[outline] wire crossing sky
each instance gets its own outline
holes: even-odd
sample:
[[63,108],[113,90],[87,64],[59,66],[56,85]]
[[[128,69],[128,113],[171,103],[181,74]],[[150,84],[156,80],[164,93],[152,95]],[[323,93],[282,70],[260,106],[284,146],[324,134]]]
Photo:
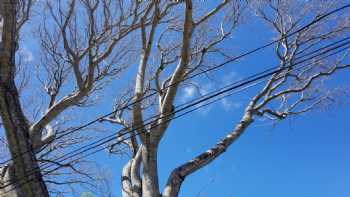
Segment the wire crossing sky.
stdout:
[[260,195],[272,197],[292,197],[305,195],[311,197],[348,196],[345,183],[349,181],[349,139],[347,120],[349,110],[348,91],[350,64],[350,2],[325,0],[321,5],[317,0],[305,1],[232,1],[206,2],[189,0],[172,2],[162,1],[126,1],[122,0],[34,1],[3,0],[5,4],[0,2],[0,19],[4,16],[5,35],[2,40],[8,46],[0,49],[0,105],[1,110],[0,135],[0,153],[6,159],[0,162],[0,195],[27,195],[31,197],[60,196],[74,197],[89,194],[96,196],[149,197],[205,196],[244,197]]
[[[320,16],[311,22],[299,29],[283,37],[256,48],[246,52],[242,54],[225,61],[222,63],[208,69],[201,71],[182,80],[174,84],[171,84],[163,88],[163,90],[167,89],[177,84],[195,77],[217,69],[222,67],[228,64],[243,58],[264,49],[271,46],[276,43],[284,39],[292,36],[304,30],[322,20],[336,13],[346,9],[350,7],[350,3],[341,7],[331,11],[321,16]],[[58,136],[55,138],[56,140],[80,130],[81,130],[89,126],[98,122],[102,119],[107,117],[113,114],[118,111],[125,109],[133,105],[137,102],[141,102],[146,99],[156,94],[157,93],[153,93],[143,97],[140,101],[133,102],[124,107],[118,108],[107,114],[101,116],[93,120],[70,131],[65,131],[62,135]],[[337,44],[346,40],[350,38],[348,37],[347,37],[332,44],[330,45]],[[5,164],[13,159],[14,158],[7,160],[0,162],[0,166],[1,165]],[[328,45],[318,49],[321,50],[324,48],[328,48]],[[15,158],[28,152],[24,152],[19,155],[14,157]],[[310,54],[306,54],[303,56],[306,56],[310,55]],[[312,54],[314,52],[309,52]]]
[[[175,107],[175,111],[167,115],[170,119],[166,121],[168,122],[181,117],[199,109],[209,105],[235,93],[243,91],[247,88],[260,84],[262,82],[266,82],[266,80],[260,80],[280,72],[281,71],[287,69],[285,68],[274,67],[241,80],[234,82],[227,86],[221,88],[215,91],[201,97]],[[132,131],[136,131],[140,126],[136,126],[136,128],[128,128],[133,130],[123,129],[110,135],[85,146],[68,153],[61,157],[54,159],[58,162],[62,162],[69,159],[79,156],[81,157],[74,159],[79,160],[86,157],[94,154],[107,148],[108,147],[103,147],[92,152],[86,155],[82,156],[81,155],[86,152],[97,148],[103,145],[116,139],[115,136],[120,137],[132,133]],[[317,62],[330,56],[335,55],[350,49],[350,41],[343,42],[350,38],[349,36],[345,38],[340,40],[321,48],[308,53],[300,57],[296,58],[297,62],[293,66],[301,64],[320,56],[315,62]],[[155,115],[145,120],[146,121],[151,120],[143,126],[147,126],[156,127],[160,125],[156,124],[158,119],[152,120],[159,115]],[[299,70],[306,67],[310,67],[315,63],[311,63],[294,68],[286,72],[290,72],[295,70]],[[226,93],[235,90],[239,88],[243,88],[224,96],[216,99],[210,102],[200,105],[198,105],[214,98],[221,96]],[[127,140],[136,135],[140,135],[140,133],[134,134],[122,140],[119,140],[113,144],[119,144]],[[191,107],[195,107],[195,108],[174,117],[172,116]],[[51,164],[47,166],[40,166],[41,170],[45,170],[55,165],[56,164]],[[44,175],[51,173],[58,169],[58,167],[44,173]],[[16,184],[18,182],[13,182],[5,185],[2,187],[6,187],[10,185]],[[33,169],[32,171],[27,174],[32,173],[37,169]],[[327,56],[322,57],[325,53]],[[334,52],[332,53],[327,55],[330,52]],[[311,55],[311,57],[306,57]]]

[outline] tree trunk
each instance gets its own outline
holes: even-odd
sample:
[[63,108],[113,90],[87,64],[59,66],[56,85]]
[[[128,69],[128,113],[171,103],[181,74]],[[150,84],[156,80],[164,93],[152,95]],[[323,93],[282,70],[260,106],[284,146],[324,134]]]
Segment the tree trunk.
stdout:
[[132,159],[127,162],[127,163],[123,168],[122,172],[121,181],[122,197],[132,197],[132,187],[130,175],[130,171],[131,167]]
[[[14,176],[9,176],[10,182],[2,184],[5,186],[4,190],[6,191],[14,185],[16,185],[17,195],[4,195],[7,196],[14,196],[41,197],[48,196],[47,190],[42,178],[32,147],[31,141],[29,137],[29,128],[24,117],[24,115],[20,107],[17,90],[15,87],[14,81],[6,81],[8,82],[1,81],[0,88],[0,103],[1,115],[3,122],[11,156],[12,156],[12,162],[6,171],[13,171]],[[7,185],[11,187],[6,187]]]
[[16,6],[18,2],[14,0],[1,0],[0,2],[1,16],[3,20],[2,38],[0,48],[0,112],[9,146],[12,162],[7,165],[3,171],[2,184],[2,196],[7,197],[48,197],[48,191],[45,185],[37,162],[33,150],[31,138],[29,136],[29,126],[21,108],[19,97],[14,78],[16,69],[15,64],[15,55],[17,46],[16,39]]
[[122,173],[121,181],[122,191],[122,196],[125,197],[142,197],[142,183],[140,175],[140,168],[141,160],[142,145],[132,159],[131,158],[123,168]]
[[143,168],[142,187],[142,196],[145,197],[160,197],[158,178],[157,159],[157,147],[156,143],[150,143],[146,145],[143,145],[142,150],[142,162]]

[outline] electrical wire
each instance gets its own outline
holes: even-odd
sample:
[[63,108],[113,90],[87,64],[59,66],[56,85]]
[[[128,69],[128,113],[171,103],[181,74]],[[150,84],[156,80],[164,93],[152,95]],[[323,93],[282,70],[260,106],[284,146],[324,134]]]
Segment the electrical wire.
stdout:
[[[242,83],[246,84],[248,80],[249,84],[251,81],[249,80],[257,80],[262,74],[264,77],[272,74],[270,73],[275,72],[275,70],[279,67],[272,67],[256,74],[250,76],[246,78],[236,81],[235,82],[225,86],[215,91],[205,95],[206,96],[219,92],[238,84],[239,85]],[[306,58],[299,61],[295,62],[294,66],[300,64],[304,63],[307,61],[317,57],[318,56],[326,54],[331,51],[336,49],[340,49],[334,53],[338,53],[343,51],[347,49],[349,47],[345,45],[344,46],[340,46],[334,47],[325,51],[323,51],[315,55],[310,58]],[[186,102],[174,108],[178,108],[182,106],[191,104],[192,103],[196,101],[194,100],[187,102]],[[106,139],[115,137],[116,134],[112,134],[99,140],[98,141],[104,140]],[[154,118],[159,116],[159,114],[157,114],[143,121],[145,121],[150,120]],[[123,129],[117,132],[122,132],[132,128],[127,128],[129,129]],[[81,149],[86,147],[82,147],[77,150],[71,151],[73,152],[78,151]],[[320,50],[315,50],[315,52],[319,51]],[[316,61],[316,62],[320,60],[321,59],[317,60]],[[350,43],[347,43],[348,46]],[[331,54],[329,55],[333,55],[335,54]],[[321,58],[324,59],[325,57]]]
[[[325,18],[350,7],[350,3],[345,5],[318,17],[306,25],[297,30],[278,39],[270,42],[266,44],[252,50],[248,51],[226,61],[215,66],[197,73],[192,75],[172,84],[166,86],[162,90],[169,88],[178,84],[184,81],[194,78],[198,76],[217,69],[225,65],[257,52],[285,39],[305,30]],[[108,117],[108,116],[112,115],[118,111],[123,110],[135,104],[136,103],[148,98],[158,93],[155,92],[150,94],[143,97],[142,100],[135,101],[125,106],[116,109],[111,112],[100,117],[76,128],[65,133],[55,138],[56,140],[70,134],[83,129],[98,122],[104,118]],[[3,165],[27,153],[32,152],[32,150],[26,150],[15,155],[11,158],[7,160],[0,162],[0,165]]]
[[[283,71],[287,67],[283,67],[278,69],[274,71],[269,72],[261,76],[252,79],[220,91],[219,92],[215,91],[216,93],[209,96],[204,98],[202,98],[195,102],[182,108],[179,110],[175,110],[172,114],[172,115],[179,112],[189,108],[197,105],[208,100],[216,97],[227,92],[234,90],[243,86],[261,79],[263,79],[276,73]],[[74,155],[67,158],[63,157],[63,161],[71,158],[75,156],[83,154],[83,153],[92,149],[100,146],[115,139],[115,135],[122,132],[120,132],[120,131],[115,134],[113,134],[114,137],[110,139],[104,141],[97,144],[92,147],[90,147],[86,150],[84,150],[74,154]],[[295,64],[300,64],[305,62],[305,61],[313,59],[315,57],[325,54],[325,52],[329,52],[336,49],[334,46],[333,48],[327,50],[321,54],[314,55],[312,58],[308,58],[300,61]],[[337,46],[339,47],[336,47],[341,49],[339,50],[326,56],[326,57],[337,54],[343,51],[348,49],[348,47]],[[194,109],[184,113],[179,116],[177,116],[166,121],[170,121],[176,118],[180,117],[193,111],[203,107],[203,105],[201,105]],[[155,120],[142,126],[145,126],[149,125],[154,126],[153,123],[158,120]],[[104,149],[106,148],[104,146],[103,148],[95,151],[92,153],[95,153]],[[304,68],[302,67],[304,67],[308,65],[304,65],[296,69]],[[131,132],[126,132],[121,134],[124,135]],[[316,62],[321,60],[325,58],[324,56],[322,59],[316,60]],[[214,102],[223,98],[220,98],[213,101]],[[48,166],[48,167],[40,170],[43,170],[52,166]],[[135,135],[140,135],[138,134],[132,134]],[[232,83],[236,84],[237,82]],[[118,135],[119,138],[121,135]],[[213,102],[209,102],[210,104]],[[288,71],[289,72],[293,70]],[[207,105],[206,103],[205,106]]]
[[[202,99],[198,100],[198,98],[182,104],[175,107],[175,109],[184,106],[186,107],[174,111],[172,114],[174,114],[196,105],[214,97],[218,96],[224,93],[256,81],[267,77],[286,69],[287,68],[283,68],[279,69],[278,67],[273,67],[257,74],[255,74],[246,78],[232,83],[224,87],[218,89],[212,92],[205,95]],[[128,130],[133,128],[126,128],[127,129],[122,129],[117,132],[110,135],[94,142],[89,145],[93,145],[98,143],[97,147],[112,140],[117,136],[119,137],[122,136],[117,133],[121,133],[125,135],[132,132]],[[317,62],[325,58],[339,53],[349,49],[349,46],[339,47],[340,49],[324,57],[314,61]],[[295,66],[301,64],[316,57],[321,54],[317,54],[310,59],[304,59],[297,62],[292,66]],[[143,121],[150,120],[154,118],[159,116],[161,114],[157,114]],[[144,126],[150,125],[156,122],[159,118],[148,123]],[[87,147],[85,146],[80,148],[79,147],[78,151],[82,149]],[[83,152],[78,152],[76,154],[80,154]],[[139,129],[134,127],[133,130]],[[70,152],[73,153],[77,151],[77,150]],[[127,131],[125,134],[121,132]],[[325,52],[330,52],[329,50]],[[306,66],[304,65],[302,68]],[[331,49],[334,50],[336,49]]]

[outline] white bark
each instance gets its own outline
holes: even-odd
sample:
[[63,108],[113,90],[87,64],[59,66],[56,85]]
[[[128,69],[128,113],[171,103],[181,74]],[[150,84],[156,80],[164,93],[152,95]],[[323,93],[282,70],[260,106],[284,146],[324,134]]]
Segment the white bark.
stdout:
[[134,158],[133,158],[131,167],[130,172],[130,177],[132,181],[132,197],[142,197],[142,182],[140,174],[141,173],[140,168],[141,168],[142,156],[142,145],[141,145]]
[[122,196],[125,197],[131,197],[132,195],[132,187],[131,182],[130,171],[132,160],[130,160],[123,168],[122,172],[121,181]]
[[178,197],[180,189],[183,182],[187,176],[202,168],[207,165],[213,161],[222,154],[223,154],[230,145],[237,140],[250,124],[252,123],[253,119],[252,105],[249,105],[246,110],[244,115],[239,123],[231,133],[230,133],[214,146],[205,152],[199,155],[190,161],[174,169],[169,177],[165,188],[163,192],[163,197]]

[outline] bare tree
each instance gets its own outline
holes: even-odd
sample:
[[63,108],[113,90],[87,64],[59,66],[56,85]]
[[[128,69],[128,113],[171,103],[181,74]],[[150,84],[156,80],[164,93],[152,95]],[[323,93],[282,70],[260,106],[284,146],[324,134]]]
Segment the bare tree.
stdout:
[[[114,123],[129,130],[129,136],[115,136],[118,141],[123,140],[123,147],[115,143],[109,144],[109,152],[130,155],[130,159],[122,169],[121,188],[123,197],[174,197],[179,195],[181,186],[186,177],[214,161],[218,157],[258,118],[266,117],[274,121],[307,112],[330,100],[331,95],[320,91],[322,83],[335,72],[350,67],[346,63],[347,51],[339,56],[326,57],[321,60],[316,57],[308,56],[309,52],[346,35],[349,28],[349,18],[340,14],[329,17],[310,26],[290,37],[285,36],[302,27],[310,19],[316,20],[328,11],[338,6],[342,2],[325,1],[321,6],[315,1],[292,1],[282,0],[240,1],[226,0],[208,3],[190,0],[170,1],[78,0],[39,1],[23,0],[2,0],[0,4],[0,100],[1,118],[7,145],[12,161],[0,169],[0,196],[46,196],[53,195],[62,196],[72,191],[74,183],[95,187],[90,183],[97,180],[91,173],[92,162],[87,160],[58,162],[58,158],[70,150],[72,146],[78,146],[98,135],[102,126],[88,128],[96,131],[90,135],[86,131],[60,138],[57,137],[76,126],[77,119],[76,114],[84,107],[89,107],[99,102],[95,97],[102,94],[109,84],[120,94],[115,105],[115,114],[100,121]],[[171,122],[180,89],[197,82],[185,80],[189,77],[216,66],[215,59],[228,59],[235,57],[225,45],[245,16],[254,12],[259,20],[269,25],[277,38],[275,53],[278,60],[278,71],[272,75],[261,90],[249,101],[239,123],[213,147],[176,168],[169,174],[168,181],[162,192],[159,186],[158,168],[157,164],[159,145]],[[40,61],[36,67],[36,76],[27,77],[17,73],[25,73],[19,57],[22,35],[20,30],[29,20],[42,22],[32,26],[40,44]],[[134,80],[128,80],[132,88],[120,87],[120,74],[128,68],[136,71]],[[34,86],[41,87],[38,100],[31,102],[27,97],[18,95]],[[304,56],[312,64],[299,68],[300,58]],[[42,164],[53,164],[58,170],[52,171],[42,168]],[[147,124],[148,115],[152,117],[153,124]],[[61,185],[72,189],[62,190]],[[28,108],[33,109],[31,118]],[[138,64],[133,68],[135,60]],[[100,189],[109,193],[108,189]],[[35,84],[30,88],[30,82]]]
[[[349,31],[349,18],[341,15],[331,17],[305,28],[294,36],[285,37],[304,26],[306,18],[315,20],[340,4],[328,1],[321,6],[316,2],[286,1],[252,1],[248,3],[257,17],[271,27],[274,33],[280,41],[276,43],[276,56],[279,60],[278,71],[272,75],[265,85],[249,102],[239,123],[224,137],[214,146],[191,160],[177,167],[171,172],[164,190],[160,192],[158,177],[157,155],[160,142],[170,123],[179,89],[186,84],[185,79],[190,75],[200,71],[211,65],[209,59],[215,57],[229,58],[228,52],[220,48],[220,44],[224,43],[235,28],[241,19],[243,8],[248,9],[246,2],[234,1],[224,1],[218,4],[210,10],[204,9],[194,1],[186,0],[172,9],[176,18],[167,22],[166,26],[157,25],[163,20],[158,17],[162,9],[161,4],[155,1],[152,10],[152,25],[146,27],[141,24],[141,45],[138,71],[136,76],[133,99],[118,103],[117,106],[123,106],[133,103],[133,108],[116,113],[111,117],[104,120],[123,126],[131,131],[130,139],[127,145],[132,153],[131,159],[127,162],[122,171],[121,184],[123,197],[159,196],[170,197],[178,196],[182,184],[186,177],[214,161],[218,157],[247,130],[254,120],[262,117],[266,117],[275,121],[310,111],[331,100],[332,95],[321,90],[321,85],[323,81],[337,71],[348,68],[350,64],[345,64],[348,50],[339,56],[320,59],[306,55],[311,51],[334,39],[341,38]],[[303,56],[313,64],[297,69]],[[149,125],[144,116],[151,116],[156,123]],[[155,97],[147,98],[153,92],[157,92]],[[327,24],[334,24],[330,29]],[[134,127],[137,131],[129,129]],[[130,114],[130,120],[126,114]]]
[[[43,180],[39,165],[47,163],[55,164],[61,169],[70,169],[71,172],[86,175],[82,170],[74,168],[75,164],[70,162],[60,163],[55,160],[65,148],[73,144],[77,144],[90,138],[81,135],[68,137],[55,140],[57,136],[70,126],[69,121],[60,119],[72,108],[88,106],[94,101],[90,97],[102,89],[108,81],[118,76],[128,65],[133,47],[126,44],[132,41],[133,32],[141,27],[141,17],[143,25],[148,25],[150,20],[148,17],[143,17],[149,10],[147,3],[136,2],[128,3],[120,1],[103,0],[97,1],[86,0],[56,1],[6,0],[0,2],[1,30],[1,108],[1,116],[12,161],[5,166],[1,168],[1,192],[6,196],[49,196],[49,191],[44,183],[60,185],[59,181],[47,179]],[[24,113],[15,79],[19,64],[18,59],[14,56],[20,47],[21,27],[30,19],[36,21],[38,17],[43,22],[38,25],[36,33],[40,39],[40,46],[42,51],[41,62],[37,69],[37,77],[32,77],[31,81],[41,85],[46,95],[40,104],[36,109],[32,119]],[[68,183],[81,182],[76,179],[67,181]],[[52,178],[57,172],[45,175]],[[39,11],[42,15],[34,14]],[[63,128],[59,126],[67,124]]]

